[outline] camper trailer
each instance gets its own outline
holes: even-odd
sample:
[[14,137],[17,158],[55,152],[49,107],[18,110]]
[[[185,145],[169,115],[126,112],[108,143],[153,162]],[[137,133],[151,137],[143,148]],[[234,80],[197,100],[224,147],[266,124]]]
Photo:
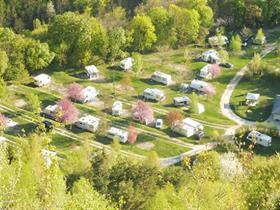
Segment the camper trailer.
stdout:
[[202,52],[201,59],[202,61],[212,63],[218,63],[220,62],[220,58],[219,53],[215,50],[209,50],[207,51],[203,53]]
[[143,95],[144,99],[156,101],[163,101],[165,99],[165,95],[163,91],[158,89],[153,89],[147,88],[146,90],[145,88]]
[[83,100],[80,102],[86,103],[90,102],[94,100],[98,94],[98,91],[93,87],[87,86],[89,87],[84,88],[83,91]]
[[100,75],[99,71],[95,65],[88,65],[90,66],[86,66],[85,68],[87,76],[90,80],[98,79]]
[[193,88],[191,89],[196,90],[201,92],[205,91],[203,90],[208,87],[208,83],[200,80],[192,80],[191,85],[190,83],[190,88]]
[[42,112],[42,116],[51,118],[52,120],[56,114],[58,106],[56,105],[49,105],[43,109]]
[[259,100],[260,96],[260,94],[256,93],[247,93],[246,98],[246,105],[254,107],[252,106],[256,106]]
[[211,79],[212,75],[211,72],[211,68],[212,64],[208,64],[204,66],[200,71],[200,72],[199,76],[204,79]]
[[170,85],[172,83],[172,79],[171,75],[158,71],[156,71],[156,73],[155,71],[151,77],[151,80],[165,85]]
[[97,131],[99,125],[100,119],[90,115],[86,115],[88,116],[84,116],[79,119],[79,120],[74,124],[78,127],[82,129],[87,130],[91,132],[96,132],[96,129]]
[[50,84],[51,80],[51,77],[49,75],[43,74],[41,74],[35,77],[34,78],[34,84],[39,87],[46,86],[49,84]]
[[177,133],[186,137],[190,137],[196,134],[204,129],[202,124],[193,120],[189,118],[187,118],[175,124],[176,125],[171,127],[173,128],[171,128],[173,132]]
[[125,70],[129,70],[132,69],[133,65],[134,59],[130,57],[129,57],[125,59],[124,59],[120,62],[120,66],[123,70],[127,71]]
[[271,146],[272,138],[269,136],[261,133],[257,131],[252,131],[248,134],[247,139],[248,140],[252,142],[256,141],[255,142],[255,143],[261,145],[265,147],[269,147]]
[[123,105],[121,101],[116,101],[113,103],[112,110],[112,115],[116,116],[120,116],[122,114],[123,110]]
[[107,132],[106,136],[108,137],[106,138],[113,139],[116,137],[120,140],[121,143],[126,143],[128,138],[128,132],[114,127],[111,127]]
[[178,97],[174,97],[173,99],[173,102],[174,106],[185,106],[190,104],[191,102],[190,98],[186,96],[182,96]]

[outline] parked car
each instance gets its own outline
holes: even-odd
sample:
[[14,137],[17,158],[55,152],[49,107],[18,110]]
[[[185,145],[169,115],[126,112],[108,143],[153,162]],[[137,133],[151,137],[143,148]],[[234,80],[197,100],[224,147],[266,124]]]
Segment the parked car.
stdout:
[[233,64],[229,63],[220,63],[219,65],[222,67],[228,68],[232,68],[235,66]]
[[155,128],[161,129],[163,126],[163,120],[161,119],[156,119],[155,124]]

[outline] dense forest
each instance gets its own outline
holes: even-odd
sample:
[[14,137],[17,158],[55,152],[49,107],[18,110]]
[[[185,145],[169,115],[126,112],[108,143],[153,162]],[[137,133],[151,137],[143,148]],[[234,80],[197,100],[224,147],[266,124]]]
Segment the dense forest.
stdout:
[[119,152],[119,146],[115,141],[112,154],[104,151],[94,152],[95,156],[86,144],[75,151],[70,152],[64,155],[63,159],[51,158],[51,164],[41,155],[41,151],[51,141],[44,134],[35,134],[26,139],[22,139],[16,148],[4,144],[0,145],[0,182],[0,209],[82,209],[86,210],[119,209],[133,210],[137,209],[158,210],[171,209],[178,210],[183,209],[244,210],[249,209],[278,209],[280,196],[279,187],[280,183],[279,156],[277,155],[271,158],[260,158],[249,152],[239,152],[235,153],[229,152],[222,154],[215,152],[201,153],[196,159],[194,163],[188,158],[184,159],[182,165],[160,169],[157,156],[152,152],[146,161],[141,162],[122,156]]
[[[119,142],[112,141],[112,152],[105,151],[92,151],[88,145],[83,145],[73,151],[51,158],[51,164],[42,155],[42,148],[50,148],[51,139],[43,132],[37,132],[21,139],[17,145],[0,144],[0,209],[11,210],[31,209],[40,210],[78,209],[85,210],[113,210],[117,209],[126,210],[179,210],[183,209],[220,210],[257,210],[280,209],[280,155],[268,157],[257,156],[249,149],[244,151],[233,145],[220,147],[215,151],[201,153],[194,159],[184,158],[181,164],[165,168],[160,167],[159,160],[156,153],[151,152],[146,160],[140,161],[123,156],[120,152]],[[111,63],[132,54],[154,52],[160,49],[179,48],[191,44],[204,45],[207,37],[218,34],[235,35],[250,35],[259,29],[277,26],[280,20],[280,0],[274,0],[70,0],[0,0],[0,99],[7,94],[7,83],[23,83],[34,73],[46,69],[83,67],[90,64]],[[237,43],[241,50],[241,39]]]

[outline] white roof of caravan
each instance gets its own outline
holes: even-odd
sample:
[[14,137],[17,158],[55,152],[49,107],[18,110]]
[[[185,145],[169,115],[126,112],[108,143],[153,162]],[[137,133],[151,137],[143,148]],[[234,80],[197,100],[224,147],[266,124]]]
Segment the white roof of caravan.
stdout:
[[257,131],[252,131],[247,135],[250,136],[254,136],[254,135],[258,138],[260,138],[265,141],[270,142],[271,142],[272,139],[273,138],[265,134],[263,134]]
[[44,157],[52,156],[53,157],[57,155],[57,153],[56,152],[45,149],[42,149],[41,152]]
[[95,117],[91,115],[87,115],[82,117],[77,121],[79,122],[87,124],[92,124],[90,125],[98,124],[100,120],[100,119]]
[[197,86],[207,87],[208,85],[208,83],[204,81],[198,80],[192,80],[191,85],[190,83],[190,87],[195,88],[197,88]]
[[126,58],[122,60],[121,61],[122,65],[123,64],[130,62],[131,63],[135,60],[131,57],[127,57],[129,58]]
[[113,104],[112,109],[113,109],[117,110],[122,109],[122,102],[120,101],[115,101]]
[[155,76],[161,77],[169,79],[171,79],[171,75],[164,73],[160,71],[156,71],[152,74]]
[[108,134],[109,133],[117,135],[125,136],[128,135],[128,132],[117,128],[116,127],[112,127],[108,130]]
[[162,90],[154,88],[148,88],[144,90],[144,93],[148,93],[154,95],[164,96],[164,92]]
[[13,127],[17,125],[18,125],[18,123],[9,118],[7,118],[6,121],[6,126],[9,127]]
[[205,70],[209,71],[209,70],[212,65],[213,64],[206,64],[205,66],[201,68],[201,71],[207,71]]
[[197,128],[202,126],[202,124],[196,121],[189,118],[185,118],[182,122],[186,125],[190,126],[194,128]]
[[90,74],[94,73],[98,73],[99,71],[95,65],[90,65],[85,67],[86,71]]
[[248,100],[255,100],[255,101],[259,100],[260,94],[256,93],[247,93],[246,98]]
[[201,54],[206,55],[213,55],[218,56],[219,54],[216,50],[212,49],[207,51],[206,51]]
[[46,74],[39,74],[39,75],[34,77],[34,81],[35,80],[41,81],[50,80],[50,76]]
[[83,94],[86,95],[90,95],[97,96],[98,95],[98,91],[93,87],[89,86],[83,89]]
[[55,111],[57,109],[58,105],[54,104],[56,105],[48,105],[46,108],[45,106],[45,110],[51,111]]
[[191,101],[189,97],[185,96],[177,96],[179,97],[174,97],[173,100],[179,102]]

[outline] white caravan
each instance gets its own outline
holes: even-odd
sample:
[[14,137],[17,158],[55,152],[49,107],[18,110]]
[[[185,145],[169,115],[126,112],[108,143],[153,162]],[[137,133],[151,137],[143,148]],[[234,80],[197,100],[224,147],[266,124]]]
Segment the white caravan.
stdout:
[[255,143],[261,145],[265,147],[270,147],[271,145],[272,139],[273,138],[269,136],[261,133],[257,131],[252,131],[248,134],[247,139],[248,140],[252,142],[255,141]]
[[128,70],[132,69],[133,65],[134,59],[130,57],[129,57],[125,59],[123,59],[120,63],[120,67],[124,70]]
[[87,76],[90,80],[98,79],[99,77],[99,71],[95,65],[88,65],[90,66],[86,66],[85,68]]
[[120,116],[122,114],[123,110],[123,105],[121,101],[116,101],[113,103],[112,110],[112,115],[116,116]]
[[106,138],[113,139],[116,137],[118,138],[121,143],[126,143],[128,138],[128,132],[114,127],[111,127],[107,132],[106,136],[108,137]]
[[98,92],[94,87],[91,87],[89,86],[83,89],[83,100],[80,102],[87,103],[93,101],[99,93]]
[[205,62],[214,63],[218,63],[220,62],[220,58],[219,53],[215,50],[211,49],[213,50],[209,50],[203,53],[202,52],[201,59]]
[[181,96],[177,97],[174,97],[173,100],[173,104],[176,106],[185,106],[190,104],[191,102],[190,98],[186,96]]
[[212,75],[211,72],[211,68],[212,64],[208,64],[204,66],[200,71],[200,72],[199,76],[204,79],[211,79]]
[[172,83],[172,79],[171,75],[158,71],[157,71],[153,73],[150,79],[153,81],[166,85],[170,85]]
[[173,132],[175,132],[186,137],[190,137],[194,135],[200,131],[204,129],[203,125],[200,123],[189,118],[187,118],[183,120],[182,121],[177,123],[171,128]]
[[46,86],[51,83],[51,77],[49,75],[43,74],[41,74],[33,78],[34,80],[34,84],[39,87]]
[[42,110],[42,113],[43,115],[53,119],[57,111],[58,106],[56,104],[54,105],[49,105]]
[[205,88],[209,87],[208,86],[208,83],[200,80],[192,80],[191,85],[190,83],[190,88],[191,88],[198,91],[203,92]]
[[96,129],[97,131],[99,125],[100,119],[90,115],[88,115],[81,117],[76,123],[75,121],[75,125],[80,128],[86,130],[90,131],[91,132],[96,132]]
[[145,89],[143,95],[144,99],[158,101],[156,102],[163,101],[165,99],[165,95],[163,91],[158,89],[154,89],[149,88]]

